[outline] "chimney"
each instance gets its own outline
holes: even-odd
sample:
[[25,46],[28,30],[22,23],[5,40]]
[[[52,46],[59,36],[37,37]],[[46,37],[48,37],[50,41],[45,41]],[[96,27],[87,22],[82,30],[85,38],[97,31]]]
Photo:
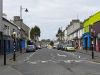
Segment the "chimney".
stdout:
[[19,21],[20,20],[20,16],[14,16],[14,21]]

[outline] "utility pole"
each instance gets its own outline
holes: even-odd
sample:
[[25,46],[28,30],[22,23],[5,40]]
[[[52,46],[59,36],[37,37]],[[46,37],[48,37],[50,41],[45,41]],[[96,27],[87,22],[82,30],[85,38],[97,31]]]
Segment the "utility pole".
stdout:
[[3,0],[0,0],[0,33],[1,41],[1,45],[5,47],[1,49],[3,49],[4,59],[4,65],[6,65],[6,55],[5,44],[4,45],[5,41],[3,41],[3,32],[5,28],[3,27],[2,22],[3,10]]
[[3,8],[3,0],[0,0],[0,32],[2,32],[2,20]]
[[13,61],[16,61],[16,52],[15,54],[16,50],[16,42],[14,37],[14,43],[13,41],[14,46],[14,50],[13,57]]
[[94,59],[94,36],[95,32],[93,30],[93,26],[89,27],[91,28],[91,43],[92,55],[92,59]]
[[14,52],[13,55],[13,61],[16,61],[16,43],[17,33],[14,31],[12,35],[13,41],[14,50],[12,51]]

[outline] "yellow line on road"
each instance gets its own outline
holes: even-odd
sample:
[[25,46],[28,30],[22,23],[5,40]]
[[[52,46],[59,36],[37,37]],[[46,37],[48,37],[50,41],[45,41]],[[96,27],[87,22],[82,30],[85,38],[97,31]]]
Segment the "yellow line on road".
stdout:
[[87,61],[90,63],[96,64],[100,64],[99,62],[93,61]]

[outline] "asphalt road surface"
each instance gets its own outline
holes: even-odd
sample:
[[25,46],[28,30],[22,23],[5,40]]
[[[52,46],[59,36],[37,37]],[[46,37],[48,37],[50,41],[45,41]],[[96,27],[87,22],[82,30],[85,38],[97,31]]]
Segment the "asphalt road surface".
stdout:
[[100,75],[100,64],[98,63],[94,63],[96,62],[89,61],[91,57],[87,55],[87,56],[83,54],[75,52],[69,52],[53,49],[45,49],[47,48],[43,49],[37,51],[33,53],[29,53],[31,54],[23,60],[25,61],[21,61],[21,62],[17,64],[12,66],[13,68],[22,73],[22,75]]

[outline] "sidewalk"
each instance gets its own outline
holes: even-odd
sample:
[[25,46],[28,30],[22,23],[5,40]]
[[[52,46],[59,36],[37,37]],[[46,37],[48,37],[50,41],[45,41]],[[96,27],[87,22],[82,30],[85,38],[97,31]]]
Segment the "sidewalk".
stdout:
[[13,59],[13,53],[9,54],[7,54],[6,59],[7,65],[5,67],[3,63],[4,63],[4,56],[2,54],[0,57],[0,75],[24,75],[22,73],[13,68],[12,69],[12,65],[13,65],[17,64],[19,60],[25,58],[25,55],[27,55],[22,53],[22,55],[20,52],[16,52],[16,61],[13,61],[12,57]]
[[[90,60],[98,63],[100,63],[100,52],[98,52],[94,51],[94,59],[92,59]],[[92,55],[92,51],[90,50],[78,50],[77,52],[85,54],[91,56]]]
[[[10,64],[7,62],[10,62],[8,61],[13,59],[13,53],[9,53],[11,54],[7,54],[6,57],[7,64]],[[0,58],[0,66],[2,66],[4,62],[4,55],[1,55]],[[19,52],[20,51],[16,52],[16,57],[20,56],[22,54]]]
[[0,67],[0,75],[23,75],[23,74],[10,66],[4,66]]

